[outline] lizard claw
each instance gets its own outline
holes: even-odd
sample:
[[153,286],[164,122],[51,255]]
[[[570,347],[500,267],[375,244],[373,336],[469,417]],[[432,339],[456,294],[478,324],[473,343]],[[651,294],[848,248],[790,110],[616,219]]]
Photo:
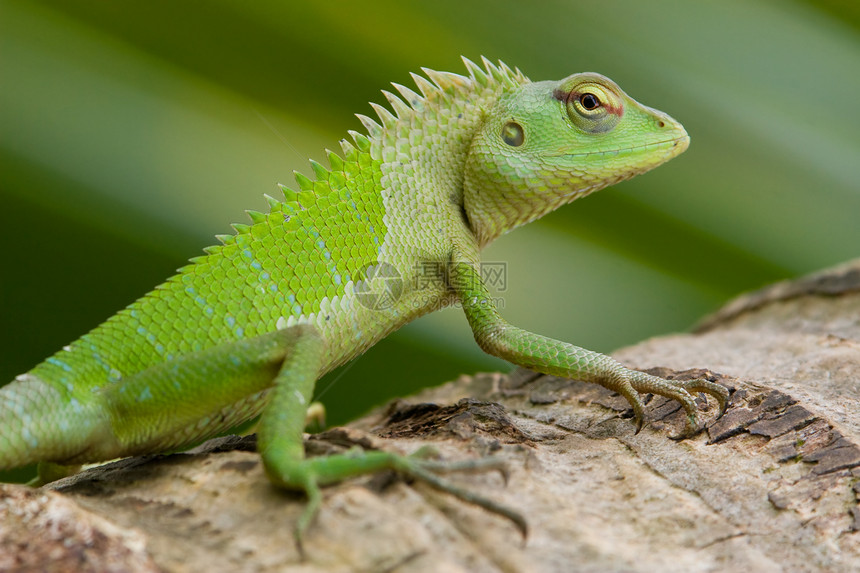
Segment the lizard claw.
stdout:
[[[498,458],[487,458],[456,462],[446,462],[429,458],[435,455],[433,447],[425,447],[408,456],[376,450],[351,449],[345,453],[297,460],[274,457],[264,458],[265,470],[275,485],[287,489],[303,491],[307,497],[307,505],[297,521],[294,531],[294,539],[301,558],[305,558],[304,535],[320,510],[322,503],[321,486],[339,481],[355,475],[375,473],[382,470],[393,470],[417,480],[423,481],[432,487],[512,521],[525,540],[528,530],[525,518],[518,512],[504,505],[443,480],[435,474],[456,471],[483,471],[503,468],[504,462]],[[502,475],[507,479],[507,474],[503,470]]]
[[686,419],[684,430],[672,438],[678,440],[690,437],[700,432],[705,427],[699,423],[697,406],[693,397],[692,393],[701,393],[712,396],[718,402],[719,408],[717,419],[724,414],[728,406],[729,391],[724,386],[702,378],[691,380],[669,380],[638,371],[625,369],[623,377],[612,381],[611,387],[625,397],[633,410],[636,433],[641,430],[643,418],[643,408],[639,393],[646,392],[665,397],[679,402],[685,411]]
[[622,395],[628,402],[633,411],[633,421],[636,428],[635,434],[639,433],[643,427],[645,418],[644,405],[637,389],[635,389],[628,376],[622,375],[618,379],[614,380],[611,388]]
[[[395,469],[407,475],[424,482],[435,489],[448,493],[468,503],[475,505],[509,520],[519,531],[524,540],[528,535],[528,526],[524,517],[518,512],[502,504],[473,492],[459,487],[438,477],[435,473],[443,473],[455,471],[484,471],[488,469],[500,469],[506,464],[500,459],[491,457],[459,462],[445,462],[421,459],[426,453],[417,458],[415,454],[411,456],[396,458]],[[507,484],[507,474],[506,470],[501,472]]]

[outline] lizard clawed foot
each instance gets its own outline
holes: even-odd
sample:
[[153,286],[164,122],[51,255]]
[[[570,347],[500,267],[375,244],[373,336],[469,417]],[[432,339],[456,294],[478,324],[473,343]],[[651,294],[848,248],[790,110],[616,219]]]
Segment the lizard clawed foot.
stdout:
[[669,380],[638,371],[625,368],[622,375],[612,383],[611,389],[616,391],[626,398],[633,410],[637,433],[641,430],[644,417],[644,408],[641,400],[640,393],[649,393],[678,401],[684,409],[686,414],[685,429],[672,439],[683,439],[694,435],[703,429],[698,420],[698,409],[692,394],[701,393],[709,395],[716,399],[719,405],[718,420],[725,412],[728,405],[729,391],[723,386],[705,379],[683,380]]
[[509,520],[520,532],[524,540],[528,535],[528,526],[524,517],[518,512],[504,505],[466,489],[461,488],[439,477],[437,473],[466,472],[475,472],[493,470],[498,470],[507,484],[508,474],[505,462],[499,458],[489,457],[453,462],[426,459],[427,453],[425,447],[410,456],[396,458],[401,466],[394,468],[404,474],[424,482],[435,489],[445,492],[466,502],[475,505]]
[[525,519],[520,513],[504,505],[448,482],[436,475],[440,473],[499,470],[507,483],[508,474],[503,460],[491,457],[457,462],[447,462],[429,458],[436,455],[433,448],[425,447],[408,456],[382,451],[351,450],[347,453],[307,459],[290,463],[279,471],[272,465],[267,466],[267,472],[277,485],[290,489],[304,491],[308,498],[307,506],[298,520],[294,532],[294,537],[300,556],[304,559],[303,539],[306,531],[319,511],[322,503],[321,485],[333,483],[352,476],[372,473],[389,469],[423,482],[434,488],[508,519],[519,530],[523,538],[527,538],[528,528]]

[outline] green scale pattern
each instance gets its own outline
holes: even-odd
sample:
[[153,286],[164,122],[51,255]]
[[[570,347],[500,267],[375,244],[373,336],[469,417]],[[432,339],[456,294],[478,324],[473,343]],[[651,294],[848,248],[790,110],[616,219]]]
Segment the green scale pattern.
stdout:
[[343,296],[347,283],[355,278],[365,264],[376,260],[386,234],[381,196],[372,176],[379,164],[370,158],[369,150],[361,151],[349,146],[344,160],[331,153],[332,172],[315,163],[316,182],[297,175],[301,191],[284,190],[286,202],[272,201],[269,214],[250,213],[253,225],[234,225],[238,234],[220,237],[225,244],[207,248],[206,255],[193,259],[179,273],[34,369],[32,375],[70,391],[88,384],[93,389],[122,380],[153,365],[225,342],[239,340],[275,330],[279,320],[318,312],[325,297]]

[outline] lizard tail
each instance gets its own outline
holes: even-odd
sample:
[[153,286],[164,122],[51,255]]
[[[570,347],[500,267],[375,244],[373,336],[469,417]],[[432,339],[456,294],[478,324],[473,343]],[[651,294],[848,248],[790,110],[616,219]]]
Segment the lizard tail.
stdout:
[[89,433],[86,424],[80,425],[86,418],[83,406],[76,400],[63,395],[61,391],[37,377],[26,373],[0,389],[0,469],[11,469],[42,461],[62,461],[78,455],[85,447]]

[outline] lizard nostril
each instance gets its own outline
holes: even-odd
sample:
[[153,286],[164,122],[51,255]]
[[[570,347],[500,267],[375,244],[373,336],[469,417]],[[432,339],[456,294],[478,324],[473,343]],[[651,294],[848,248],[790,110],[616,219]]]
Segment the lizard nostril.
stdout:
[[658,127],[662,128],[665,127],[665,122],[661,120],[659,121],[658,122]]

